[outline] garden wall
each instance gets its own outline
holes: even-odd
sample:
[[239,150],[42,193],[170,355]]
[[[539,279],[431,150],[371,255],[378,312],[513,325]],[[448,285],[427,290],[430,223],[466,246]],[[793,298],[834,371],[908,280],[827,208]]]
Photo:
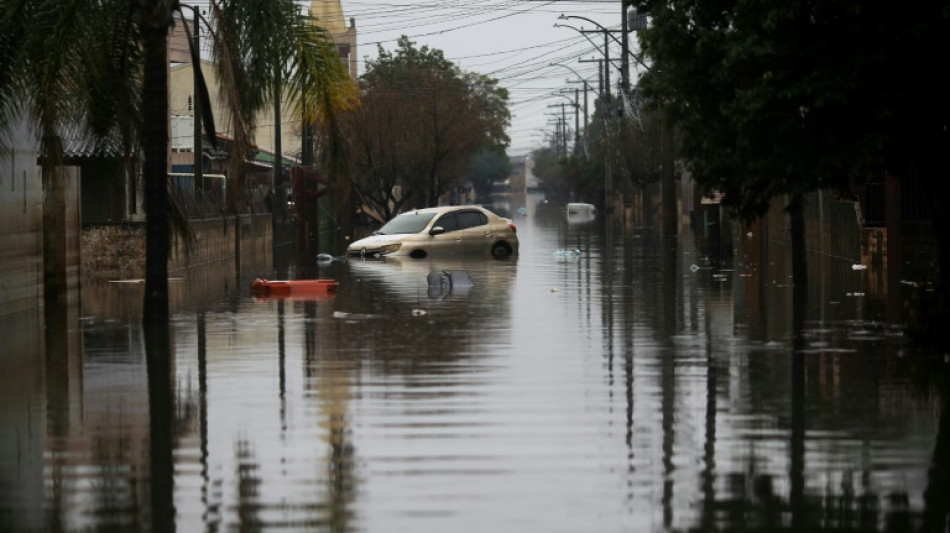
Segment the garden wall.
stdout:
[[[187,247],[182,240],[173,237],[171,258],[169,264],[169,274],[173,275],[189,267],[224,260],[234,259],[236,255],[257,254],[263,251],[270,252],[272,244],[272,221],[270,213],[196,220],[189,221],[197,239]],[[145,273],[145,223],[120,223],[90,226],[83,229],[82,242],[82,270],[85,277],[117,279],[132,279],[143,278]]]

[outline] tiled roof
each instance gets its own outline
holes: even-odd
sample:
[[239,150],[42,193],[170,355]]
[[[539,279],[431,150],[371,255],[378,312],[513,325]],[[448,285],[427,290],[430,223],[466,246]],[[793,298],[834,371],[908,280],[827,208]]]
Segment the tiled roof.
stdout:
[[64,155],[68,158],[114,157],[122,155],[122,144],[117,135],[97,141],[93,135],[89,133],[83,125],[76,123],[69,123],[61,126],[61,135],[64,151]]

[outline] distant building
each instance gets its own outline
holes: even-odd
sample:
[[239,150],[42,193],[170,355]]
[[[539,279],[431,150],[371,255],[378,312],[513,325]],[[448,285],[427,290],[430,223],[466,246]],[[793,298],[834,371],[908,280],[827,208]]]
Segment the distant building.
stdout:
[[357,48],[357,34],[355,24],[355,19],[351,18],[346,26],[343,10],[339,0],[311,0],[310,14],[315,17],[332,35],[339,54],[351,75],[354,79],[358,77]]
[[515,156],[510,157],[511,167],[511,172],[508,178],[509,192],[514,193],[525,193],[527,189],[527,179],[526,166],[527,156]]

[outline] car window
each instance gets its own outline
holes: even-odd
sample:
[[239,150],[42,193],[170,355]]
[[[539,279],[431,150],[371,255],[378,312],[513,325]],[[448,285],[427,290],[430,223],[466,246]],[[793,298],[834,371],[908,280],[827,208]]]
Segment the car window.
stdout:
[[459,229],[466,229],[487,224],[487,218],[483,213],[476,211],[462,211],[457,214]]
[[449,232],[458,230],[459,228],[458,222],[455,213],[447,213],[438,219],[434,225],[435,226],[441,226],[445,232]]
[[422,231],[434,217],[434,213],[421,213],[413,211],[401,214],[391,220],[378,230],[378,234],[409,234],[418,233]]

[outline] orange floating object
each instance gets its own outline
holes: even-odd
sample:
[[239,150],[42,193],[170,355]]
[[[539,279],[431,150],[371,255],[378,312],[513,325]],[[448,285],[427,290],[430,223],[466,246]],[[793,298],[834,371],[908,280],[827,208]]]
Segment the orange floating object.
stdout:
[[334,296],[337,289],[337,281],[333,279],[276,280],[269,280],[257,278],[252,281],[250,288],[253,295],[261,297],[304,299],[321,299]]

